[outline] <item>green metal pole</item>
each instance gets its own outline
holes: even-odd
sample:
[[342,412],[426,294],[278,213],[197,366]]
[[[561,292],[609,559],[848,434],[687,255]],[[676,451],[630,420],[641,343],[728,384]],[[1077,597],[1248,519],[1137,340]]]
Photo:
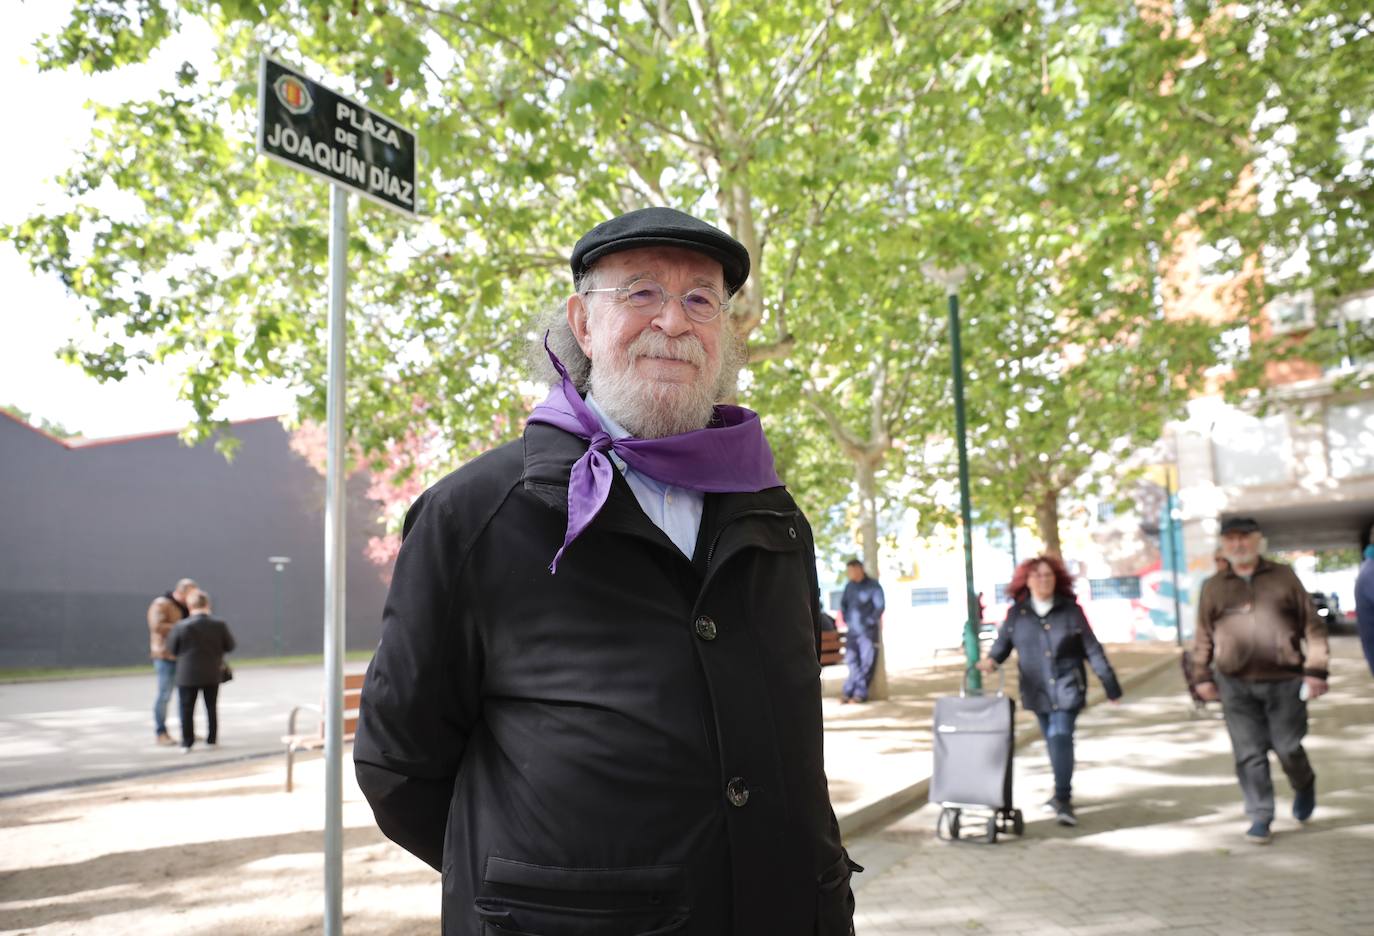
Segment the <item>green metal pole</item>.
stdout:
[[[960,500],[965,568],[967,617],[964,636],[964,647],[968,667],[976,664],[980,657],[978,630],[979,625],[976,594],[974,589],[971,516],[964,399],[960,326],[957,291],[951,290],[948,294],[956,425],[959,463]],[[973,689],[982,689],[980,672],[975,669],[968,676],[968,686]]]
[[1183,646],[1178,570],[1179,558],[1177,554],[1174,512],[1174,494],[1171,477],[1166,467],[1166,512],[1168,520],[1167,530],[1168,540],[1168,554],[1171,566],[1174,613],[1176,628],[1176,643],[1179,647]]
[[1011,559],[1014,570],[1018,564],[1016,540],[1015,517],[1014,512],[1009,518],[1009,525],[1010,545]]

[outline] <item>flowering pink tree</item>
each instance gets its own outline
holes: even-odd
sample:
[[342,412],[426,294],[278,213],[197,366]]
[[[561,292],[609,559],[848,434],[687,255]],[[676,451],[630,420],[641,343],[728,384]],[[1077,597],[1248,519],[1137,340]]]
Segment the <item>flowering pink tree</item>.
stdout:
[[[389,581],[393,564],[400,546],[400,532],[406,510],[443,469],[439,436],[430,423],[422,421],[424,428],[411,430],[403,438],[392,441],[383,452],[366,459],[356,445],[350,445],[346,473],[349,478],[367,472],[367,498],[376,505],[384,533],[368,537],[364,556],[381,570],[382,578]],[[307,420],[290,433],[289,442],[291,450],[302,457],[323,477],[327,467],[327,431],[324,425]]]
[[[366,558],[381,570],[382,578],[388,581],[401,543],[401,532],[406,511],[419,495],[440,477],[507,437],[512,428],[512,421],[507,415],[498,415],[493,421],[490,435],[483,439],[471,439],[466,446],[455,445],[442,435],[428,415],[426,405],[418,401],[413,406],[414,426],[400,438],[389,443],[384,450],[366,457],[356,445],[350,445],[348,477],[368,471],[367,498],[375,504],[384,532],[369,538],[365,548]],[[327,431],[324,425],[307,420],[290,433],[290,447],[323,476],[327,466]]]

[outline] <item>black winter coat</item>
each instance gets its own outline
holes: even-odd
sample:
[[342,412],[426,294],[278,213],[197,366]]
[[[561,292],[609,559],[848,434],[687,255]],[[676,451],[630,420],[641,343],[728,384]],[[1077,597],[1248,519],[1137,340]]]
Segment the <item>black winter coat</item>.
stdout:
[[1057,594],[1046,617],[1037,615],[1029,598],[1014,603],[987,655],[997,663],[1004,662],[1014,647],[1017,651],[1020,690],[1023,708],[1045,715],[1054,711],[1076,711],[1084,707],[1086,696],[1085,659],[1091,664],[1109,699],[1121,698],[1122,691],[1102,646],[1093,633],[1079,604],[1074,600]]
[[811,529],[782,487],[751,494],[707,494],[695,558],[689,561],[645,515],[618,471],[606,506],[550,573],[547,566],[563,539],[569,469],[587,443],[548,425],[531,425],[522,439],[488,453],[433,486],[410,509],[386,607],[383,635],[366,680],[354,753],[357,777],[384,833],[442,872],[444,936],[695,934],[699,936],[846,936],[852,927],[851,865],[841,845],[823,768],[817,589]]
[[175,682],[177,686],[216,686],[220,684],[224,655],[234,649],[235,642],[226,622],[202,613],[196,613],[177,624],[168,637],[167,649],[176,656]]

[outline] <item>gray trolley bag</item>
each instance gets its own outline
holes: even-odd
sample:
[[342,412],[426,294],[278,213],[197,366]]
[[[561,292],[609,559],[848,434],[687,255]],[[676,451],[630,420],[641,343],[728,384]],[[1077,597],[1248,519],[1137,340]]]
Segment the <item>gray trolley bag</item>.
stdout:
[[[1005,694],[1005,680],[999,668],[999,690],[991,695],[969,693],[967,668],[964,673],[960,695],[937,698],[934,711],[933,772],[928,800],[943,807],[937,822],[937,836],[945,841],[960,840],[994,843],[999,833],[1024,834],[1023,812],[1013,807],[1012,792],[1015,702]],[[975,835],[963,836],[964,830],[979,829]]]

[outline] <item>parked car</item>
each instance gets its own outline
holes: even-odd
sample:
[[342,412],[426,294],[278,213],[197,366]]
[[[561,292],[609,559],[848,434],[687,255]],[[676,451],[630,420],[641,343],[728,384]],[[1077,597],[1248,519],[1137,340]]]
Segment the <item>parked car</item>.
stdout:
[[1318,616],[1322,618],[1330,633],[1341,633],[1351,629],[1346,617],[1341,613],[1338,595],[1334,593],[1325,593],[1318,591],[1310,591],[1309,594],[1316,608]]

